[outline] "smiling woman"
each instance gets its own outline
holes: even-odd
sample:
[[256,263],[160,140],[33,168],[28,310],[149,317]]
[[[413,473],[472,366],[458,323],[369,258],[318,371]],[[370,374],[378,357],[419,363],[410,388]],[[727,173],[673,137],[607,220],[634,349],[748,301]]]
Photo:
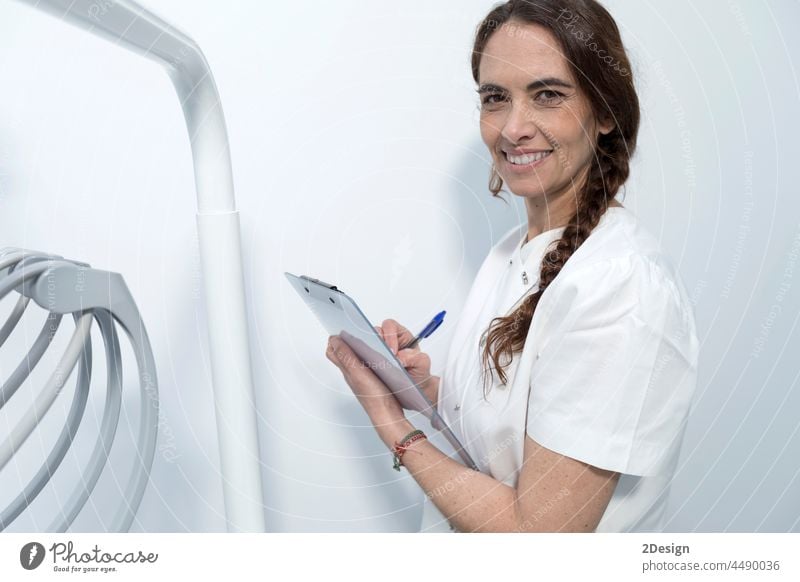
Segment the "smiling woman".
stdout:
[[484,355],[488,359],[491,346],[498,346],[492,357],[502,380],[506,379],[498,357],[522,346],[537,302],[574,251],[586,240],[608,207],[620,205],[613,198],[629,175],[629,160],[635,148],[640,116],[637,96],[631,76],[620,76],[583,43],[575,31],[586,30],[617,61],[628,62],[614,19],[597,2],[509,2],[495,9],[479,28],[472,56],[472,71],[481,99],[481,135],[494,160],[489,190],[497,196],[505,181],[512,192],[525,199],[528,218],[528,240],[557,226],[569,225],[556,246],[543,259],[538,290],[524,301],[514,316],[498,319],[498,325],[490,331]]
[[396,466],[404,465],[427,495],[422,529],[427,532],[448,524],[457,531],[658,531],[664,528],[668,487],[675,468],[696,378],[698,344],[691,304],[677,272],[654,239],[614,197],[628,177],[639,125],[639,104],[626,54],[614,18],[595,0],[515,0],[496,6],[478,26],[472,54],[472,72],[480,99],[480,131],[493,160],[489,189],[495,197],[504,189],[525,201],[528,224],[513,228],[490,250],[473,284],[455,330],[441,379],[430,375],[430,359],[417,348],[399,350],[413,335],[394,320],[385,321],[379,331],[475,460],[480,471],[469,470],[440,451],[411,426],[392,395],[338,338],[332,338],[327,356],[340,368],[387,446],[394,450]]

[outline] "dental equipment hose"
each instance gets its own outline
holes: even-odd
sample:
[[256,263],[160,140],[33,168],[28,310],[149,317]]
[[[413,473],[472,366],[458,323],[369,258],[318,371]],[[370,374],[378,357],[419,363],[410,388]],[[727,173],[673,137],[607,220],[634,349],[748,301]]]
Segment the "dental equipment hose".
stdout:
[[77,364],[79,368],[74,396],[64,427],[41,467],[22,491],[0,514],[0,532],[12,523],[33,501],[44,488],[70,449],[84,414],[90,390],[92,360],[91,345],[91,324],[93,319],[97,321],[103,340],[107,365],[107,387],[103,417],[97,440],[81,479],[50,527],[51,531],[63,532],[69,528],[89,498],[107,462],[116,432],[122,403],[122,365],[116,323],[121,325],[133,347],[139,373],[141,411],[135,465],[125,490],[125,495],[111,523],[111,531],[128,531],[134,519],[148,482],[154,456],[158,424],[158,395],[155,365],[148,336],[130,292],[119,274],[92,269],[88,265],[53,255],[11,248],[0,250],[0,300],[14,289],[21,295],[7,321],[0,330],[0,347],[9,338],[31,299],[50,313],[31,350],[0,389],[0,409],[12,397],[38,363],[51,342],[64,314],[72,314],[76,327],[58,366],[23,417],[0,444],[0,471],[4,467],[32,433],[50,408]]

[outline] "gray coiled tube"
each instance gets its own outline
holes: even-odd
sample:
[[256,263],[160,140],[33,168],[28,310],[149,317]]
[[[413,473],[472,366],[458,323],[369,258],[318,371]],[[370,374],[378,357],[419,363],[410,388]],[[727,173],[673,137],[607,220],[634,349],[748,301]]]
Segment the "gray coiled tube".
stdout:
[[84,414],[91,382],[91,320],[97,320],[103,338],[107,367],[107,390],[104,414],[95,447],[78,484],[49,529],[62,532],[67,530],[85,505],[106,465],[116,432],[122,403],[122,365],[116,323],[120,324],[131,342],[136,359],[140,383],[140,420],[135,461],[120,508],[112,520],[111,531],[127,531],[132,524],[148,483],[156,446],[158,423],[158,396],[155,363],[147,334],[130,292],[119,274],[92,269],[87,265],[52,255],[16,249],[2,249],[0,253],[0,299],[14,289],[23,294],[1,331],[0,339],[5,341],[21,318],[30,297],[49,312],[48,320],[27,357],[0,388],[0,407],[9,400],[28,376],[51,343],[62,314],[71,313],[76,321],[76,329],[56,370],[30,408],[8,438],[0,444],[0,470],[36,427],[40,418],[47,412],[77,363],[79,368],[75,394],[65,425],[47,458],[31,481],[0,515],[0,530],[4,529],[25,510],[42,490],[69,451]]
[[[92,492],[107,462],[109,451],[113,443],[120,414],[122,398],[122,371],[118,336],[111,316],[107,311],[99,309],[94,313],[104,338],[107,364],[107,389],[105,405],[100,431],[88,463],[79,483],[69,497],[61,514],[52,523],[48,530],[61,533],[66,531],[82,509]],[[127,529],[116,531],[127,531]]]
[[[72,443],[83,416],[88,398],[91,379],[91,338],[87,336],[79,363],[79,371],[74,398],[64,427],[56,443],[46,461],[25,488],[9,505],[0,515],[0,531],[4,530],[10,524],[29,506],[42,490],[59,466],[70,447]],[[76,323],[79,315],[74,315]],[[108,355],[108,344],[105,349]]]

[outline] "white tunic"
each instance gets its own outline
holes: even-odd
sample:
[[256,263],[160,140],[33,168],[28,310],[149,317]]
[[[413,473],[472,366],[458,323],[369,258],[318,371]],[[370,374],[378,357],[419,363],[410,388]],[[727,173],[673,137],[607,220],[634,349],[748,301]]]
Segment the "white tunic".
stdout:
[[[483,472],[515,488],[522,462],[526,434],[546,449],[622,475],[596,532],[661,531],[669,484],[676,465],[696,379],[698,344],[692,307],[679,276],[654,239],[626,207],[610,207],[584,244],[573,254],[540,299],[523,349],[506,369],[508,385],[500,384],[497,374],[487,380],[488,396],[483,398],[480,337],[493,317],[510,314],[526,294],[538,289],[539,268],[547,247],[563,233],[563,227],[542,233],[521,246],[527,226],[514,227],[492,249],[478,272],[456,327],[441,380],[437,408]],[[426,495],[421,531],[450,531],[449,524]]]

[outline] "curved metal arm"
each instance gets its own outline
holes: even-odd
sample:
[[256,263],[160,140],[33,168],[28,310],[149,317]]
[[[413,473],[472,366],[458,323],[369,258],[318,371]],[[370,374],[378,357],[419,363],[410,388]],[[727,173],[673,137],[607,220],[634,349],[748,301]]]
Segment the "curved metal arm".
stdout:
[[154,60],[165,67],[173,83],[183,110],[191,142],[197,193],[198,227],[209,330],[209,340],[224,496],[229,531],[265,531],[254,393],[249,351],[239,220],[235,205],[227,132],[218,92],[204,55],[195,42],[170,24],[130,0],[20,0],[28,4]]
[[227,133],[219,96],[211,73],[203,53],[194,41],[164,20],[134,2],[126,0],[21,0],[34,7],[148,58],[165,67],[174,85],[184,112],[193,151],[199,213],[213,213],[235,211],[235,205]]

